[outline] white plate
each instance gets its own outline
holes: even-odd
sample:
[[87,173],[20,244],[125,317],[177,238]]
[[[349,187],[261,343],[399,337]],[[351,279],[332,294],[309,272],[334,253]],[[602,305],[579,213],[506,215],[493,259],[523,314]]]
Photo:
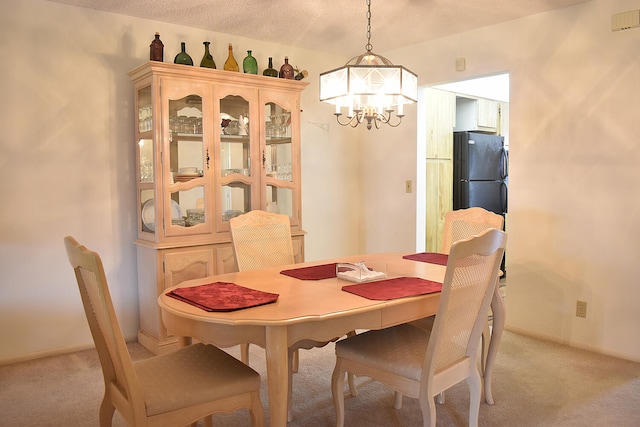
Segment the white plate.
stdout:
[[[145,227],[152,232],[156,231],[155,230],[155,199],[153,198],[145,202],[142,208],[142,221]],[[181,209],[178,203],[173,200],[171,201],[172,209],[172,219],[182,219]]]

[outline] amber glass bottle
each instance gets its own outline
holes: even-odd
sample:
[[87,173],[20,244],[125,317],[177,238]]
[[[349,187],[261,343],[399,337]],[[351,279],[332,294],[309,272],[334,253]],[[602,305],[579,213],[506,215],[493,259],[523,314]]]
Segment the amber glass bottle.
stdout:
[[224,70],[231,71],[239,72],[239,67],[233,55],[233,48],[231,43],[229,43],[228,52],[228,57],[224,65]]
[[163,51],[164,45],[160,39],[160,35],[156,31],[154,40],[150,43],[150,60],[154,61],[158,61],[163,62]]

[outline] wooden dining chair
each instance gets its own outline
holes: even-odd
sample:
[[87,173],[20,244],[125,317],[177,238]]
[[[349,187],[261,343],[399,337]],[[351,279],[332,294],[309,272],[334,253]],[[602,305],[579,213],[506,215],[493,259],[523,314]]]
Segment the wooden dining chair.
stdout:
[[[502,230],[504,222],[504,217],[479,207],[472,207],[465,209],[453,210],[446,213],[444,222],[442,246],[440,252],[446,254],[448,254],[454,242],[468,238],[490,228]],[[488,317],[483,330],[482,339],[482,353],[481,365],[484,373],[484,369],[486,362],[488,349],[491,335]],[[433,326],[434,316],[413,322],[414,326],[418,326],[429,330]]]
[[[445,214],[443,230],[442,243],[440,253],[448,254],[453,244],[457,241],[466,239],[485,230],[493,228],[502,230],[504,223],[504,217],[480,207],[473,207],[469,208],[449,211]],[[484,325],[481,344],[481,366],[483,377],[485,377],[485,370],[491,336],[491,331],[489,323],[489,316]],[[431,316],[411,323],[414,325],[429,330],[432,328],[435,316]],[[396,408],[401,408],[401,397],[396,395]],[[488,403],[493,404],[493,399],[491,395],[487,395],[486,399]],[[444,394],[439,397],[439,403],[444,403]],[[495,292],[499,292],[497,282]],[[487,390],[492,390],[488,386]]]
[[211,414],[219,412],[232,412],[241,408],[249,409],[252,426],[263,426],[265,422],[264,410],[260,398],[260,377],[258,373],[227,353],[212,345],[194,344],[169,353],[133,362],[129,353],[113,307],[102,262],[98,254],[80,245],[72,236],[66,236],[64,242],[69,261],[74,270],[85,312],[102,367],[105,390],[99,413],[100,427],[112,426],[113,412],[117,409],[130,426],[184,426],[205,418],[205,425],[211,425]]
[[[287,215],[268,212],[260,210],[253,210],[242,215],[232,218],[229,222],[234,253],[239,271],[248,271],[295,263],[292,244],[289,218]],[[298,371],[299,349],[309,349],[326,346],[329,342],[321,342],[310,340],[306,340],[295,344],[289,350],[290,364],[289,379],[289,396],[288,400],[289,410],[289,421],[292,421],[292,372]],[[241,360],[248,364],[249,354],[249,344],[241,344]],[[353,377],[350,377],[349,385],[355,394],[355,386],[353,382]]]
[[[261,210],[254,210],[230,219],[229,223],[232,243],[236,264],[239,272],[256,270],[271,267],[291,264],[295,262],[291,237],[289,217],[286,215],[266,212]],[[244,363],[249,364],[249,344],[241,344],[241,359]]]
[[430,331],[407,324],[380,330],[372,330],[336,342],[336,363],[332,377],[332,391],[336,412],[336,426],[344,426],[344,373],[349,372],[359,376],[367,376],[383,383],[401,395],[417,398],[422,412],[424,426],[436,426],[436,411],[434,397],[465,379],[470,390],[469,426],[477,427],[482,386],[477,364],[478,348],[483,327],[492,296],[506,242],[506,233],[496,229],[489,229],[477,236],[454,243],[451,249],[439,304],[433,327]]

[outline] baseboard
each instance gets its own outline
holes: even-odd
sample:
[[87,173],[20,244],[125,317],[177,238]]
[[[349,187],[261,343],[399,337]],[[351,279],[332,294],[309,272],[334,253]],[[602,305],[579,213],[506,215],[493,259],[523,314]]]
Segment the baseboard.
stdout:
[[569,340],[561,339],[551,336],[526,330],[516,327],[505,325],[505,330],[526,336],[563,345],[574,348],[608,356],[637,363],[640,363],[640,358],[634,355],[619,352],[609,351],[598,347],[587,345]]
[[88,344],[84,344],[53,349],[30,353],[4,359],[0,359],[0,365],[5,365],[29,361],[31,360],[54,356],[57,356],[70,353],[87,350],[95,347],[96,346],[92,343]]

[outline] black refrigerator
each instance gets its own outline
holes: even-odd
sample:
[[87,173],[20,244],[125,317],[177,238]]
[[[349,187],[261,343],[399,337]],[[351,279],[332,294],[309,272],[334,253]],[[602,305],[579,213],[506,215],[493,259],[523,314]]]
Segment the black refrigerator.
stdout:
[[481,207],[485,209],[504,216],[507,212],[508,154],[504,147],[504,138],[500,136],[464,131],[466,132],[454,132],[453,157],[453,210],[474,207]]
[[[508,153],[504,146],[504,138],[500,136],[465,131],[463,132],[454,132],[453,157],[453,210],[474,207],[480,207],[501,215],[506,218],[507,209]],[[506,251],[501,263],[502,276],[506,278]]]

